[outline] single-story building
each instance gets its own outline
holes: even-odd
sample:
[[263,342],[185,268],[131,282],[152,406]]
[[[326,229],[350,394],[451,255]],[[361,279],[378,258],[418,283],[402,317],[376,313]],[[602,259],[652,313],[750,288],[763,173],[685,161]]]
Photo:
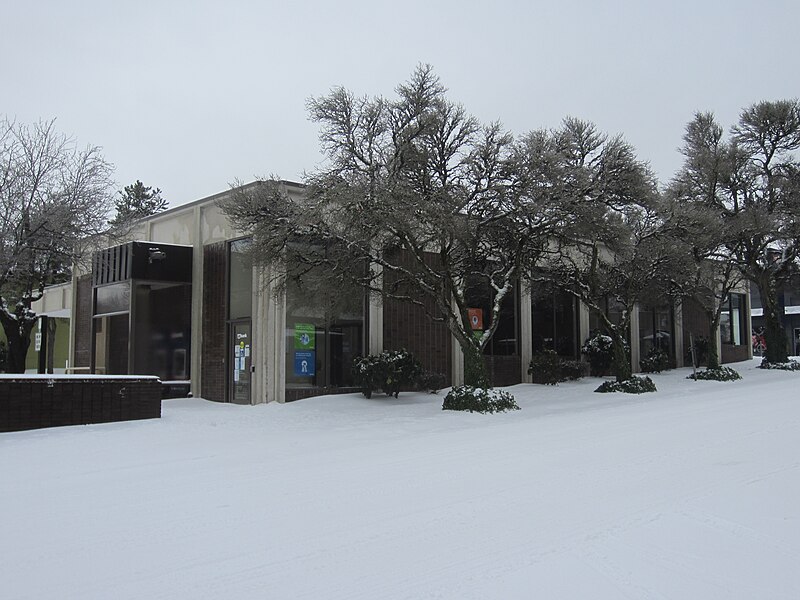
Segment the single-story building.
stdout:
[[[427,370],[443,374],[448,385],[463,382],[463,363],[458,345],[444,325],[430,321],[421,307],[392,300],[383,301],[358,290],[306,290],[275,287],[268,274],[252,267],[244,250],[249,240],[244,232],[235,230],[217,205],[228,191],[141,219],[123,244],[118,242],[94,252],[91,263],[76,266],[70,285],[50,290],[33,309],[60,318],[68,317],[68,354],[62,367],[67,372],[156,375],[177,394],[187,391],[210,400],[248,404],[289,401],[318,394],[353,390],[352,360],[360,355],[405,347],[416,355]],[[484,353],[494,385],[508,385],[529,381],[528,366],[533,353],[549,348],[565,356],[578,358],[581,344],[597,326],[597,317],[570,295],[543,284],[532,290],[521,284],[504,304],[500,325]],[[747,291],[732,298],[725,329],[711,333],[702,312],[691,306],[640,306],[631,319],[631,361],[635,372],[641,359],[653,346],[667,351],[676,367],[686,364],[689,337],[718,340],[723,361],[744,360],[752,355]],[[288,194],[302,196],[304,187],[299,184],[284,181]],[[45,369],[61,368],[61,362],[45,363]],[[485,308],[477,297],[475,309]]]

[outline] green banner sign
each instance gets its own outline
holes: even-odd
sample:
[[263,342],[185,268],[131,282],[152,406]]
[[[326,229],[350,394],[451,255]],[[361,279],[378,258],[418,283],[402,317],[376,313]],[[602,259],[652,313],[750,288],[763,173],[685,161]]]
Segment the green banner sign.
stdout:
[[313,324],[301,323],[296,323],[294,327],[294,346],[295,350],[315,350],[315,327]]

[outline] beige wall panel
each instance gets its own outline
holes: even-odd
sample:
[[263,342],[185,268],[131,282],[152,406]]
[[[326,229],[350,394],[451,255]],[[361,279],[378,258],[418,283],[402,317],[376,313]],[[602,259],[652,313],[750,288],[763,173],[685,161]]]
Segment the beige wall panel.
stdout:
[[217,242],[243,236],[242,234],[233,228],[230,224],[228,220],[217,205],[213,204],[202,207],[201,228],[202,242],[204,244]]
[[193,245],[194,230],[193,221],[194,211],[190,209],[188,210],[174,213],[162,219],[153,219],[150,223],[150,234],[149,241],[173,244],[188,245]]

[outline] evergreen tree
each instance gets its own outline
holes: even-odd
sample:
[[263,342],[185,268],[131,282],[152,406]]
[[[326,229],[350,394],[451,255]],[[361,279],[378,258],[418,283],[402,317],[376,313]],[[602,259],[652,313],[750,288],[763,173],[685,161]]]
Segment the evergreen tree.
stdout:
[[119,193],[119,197],[116,202],[116,215],[109,223],[114,226],[121,226],[142,218],[159,213],[168,207],[167,201],[161,197],[161,189],[143,185],[142,181],[138,180],[136,182],[125,187],[123,191]]

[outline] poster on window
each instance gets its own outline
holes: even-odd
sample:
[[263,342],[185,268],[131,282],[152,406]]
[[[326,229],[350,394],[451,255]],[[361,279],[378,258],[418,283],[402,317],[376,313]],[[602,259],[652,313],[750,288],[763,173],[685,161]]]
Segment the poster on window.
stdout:
[[294,344],[295,350],[315,350],[315,327],[313,324],[301,323],[296,323],[294,327]]
[[479,308],[468,308],[468,315],[471,327],[474,330],[483,330],[483,310]]
[[296,351],[294,359],[294,372],[295,376],[308,377],[315,375],[315,351]]

